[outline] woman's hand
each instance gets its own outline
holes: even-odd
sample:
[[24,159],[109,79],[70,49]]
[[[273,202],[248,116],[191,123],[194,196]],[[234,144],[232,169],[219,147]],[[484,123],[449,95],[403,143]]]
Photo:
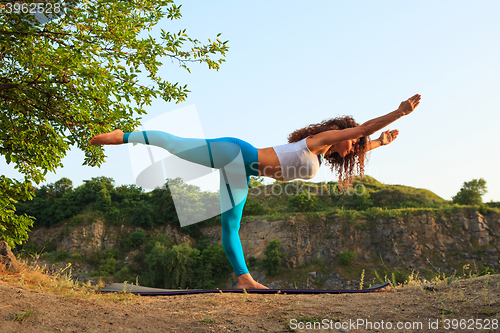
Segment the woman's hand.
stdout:
[[381,134],[378,140],[379,140],[381,145],[386,145],[390,143],[396,139],[399,133],[399,131],[397,130],[393,130],[391,131],[386,131],[382,133]]
[[410,113],[419,105],[420,101],[421,95],[417,94],[407,100],[402,102],[399,107],[398,110],[402,112],[404,116]]

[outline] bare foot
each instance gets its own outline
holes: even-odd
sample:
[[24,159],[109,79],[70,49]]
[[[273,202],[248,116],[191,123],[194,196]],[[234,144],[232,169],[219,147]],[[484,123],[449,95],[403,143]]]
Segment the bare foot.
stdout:
[[238,276],[238,284],[237,289],[269,289],[269,288],[255,281],[249,273],[248,273]]
[[90,145],[114,145],[123,144],[123,140],[124,132],[119,129],[117,129],[113,131],[112,132],[100,134],[93,137],[90,141]]

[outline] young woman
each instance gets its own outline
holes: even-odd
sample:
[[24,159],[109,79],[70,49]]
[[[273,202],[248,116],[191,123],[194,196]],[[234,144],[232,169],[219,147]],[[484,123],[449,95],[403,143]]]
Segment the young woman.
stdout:
[[[397,110],[359,125],[350,117],[339,117],[314,124],[296,131],[289,135],[288,144],[268,148],[258,149],[246,142],[236,138],[200,139],[178,137],[162,131],[148,131],[125,133],[118,129],[111,132],[94,136],[90,141],[90,145],[113,145],[127,143],[140,143],[158,146],[187,161],[220,170],[220,190],[222,233],[222,242],[224,250],[238,278],[238,289],[269,289],[253,279],[247,269],[239,236],[240,221],[247,194],[250,176],[267,176],[284,182],[298,178],[307,179],[313,178],[322,162],[326,160],[330,167],[339,173],[339,183],[345,187],[356,172],[363,177],[365,152],[392,142],[400,132],[396,130],[383,132],[378,140],[370,141],[368,137],[372,134],[411,112],[418,106],[421,96],[417,94],[407,100],[402,102]],[[239,155],[242,156],[242,164],[233,163]],[[246,181],[230,181],[242,175]]]

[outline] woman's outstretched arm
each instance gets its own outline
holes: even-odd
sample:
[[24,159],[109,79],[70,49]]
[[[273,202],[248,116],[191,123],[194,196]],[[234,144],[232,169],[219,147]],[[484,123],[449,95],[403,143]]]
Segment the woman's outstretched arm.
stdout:
[[359,127],[363,128],[364,136],[370,135],[383,128],[405,115],[410,113],[419,105],[421,96],[417,94],[407,100],[402,102],[397,110],[385,115],[368,121],[364,123]]
[[390,131],[386,131],[382,133],[378,139],[369,141],[368,144],[367,151],[368,151],[372,150],[381,146],[387,145],[396,139],[399,132],[398,130],[394,130]]
[[314,149],[318,151],[329,148],[329,146],[348,140],[358,139],[362,137],[370,135],[387,126],[401,117],[410,113],[418,106],[421,96],[417,94],[407,100],[402,102],[397,110],[380,117],[368,121],[357,127],[340,130],[330,130],[315,135],[313,141],[310,142]]

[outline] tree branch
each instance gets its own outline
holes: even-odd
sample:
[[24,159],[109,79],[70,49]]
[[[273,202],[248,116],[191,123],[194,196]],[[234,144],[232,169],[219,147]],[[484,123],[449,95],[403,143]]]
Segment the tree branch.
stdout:
[[25,83],[26,84],[30,85],[37,84],[44,84],[59,83],[66,84],[64,83],[69,83],[69,80],[65,79],[60,81],[59,80],[51,81],[40,81],[34,80],[36,81],[30,81],[19,83],[14,83],[0,84],[0,90],[12,89],[15,88],[20,85]]
[[16,32],[0,30],[0,35],[39,35],[50,34],[63,35],[68,36],[66,35],[72,35],[68,33],[61,33],[49,31],[40,31],[32,33],[20,32]]

